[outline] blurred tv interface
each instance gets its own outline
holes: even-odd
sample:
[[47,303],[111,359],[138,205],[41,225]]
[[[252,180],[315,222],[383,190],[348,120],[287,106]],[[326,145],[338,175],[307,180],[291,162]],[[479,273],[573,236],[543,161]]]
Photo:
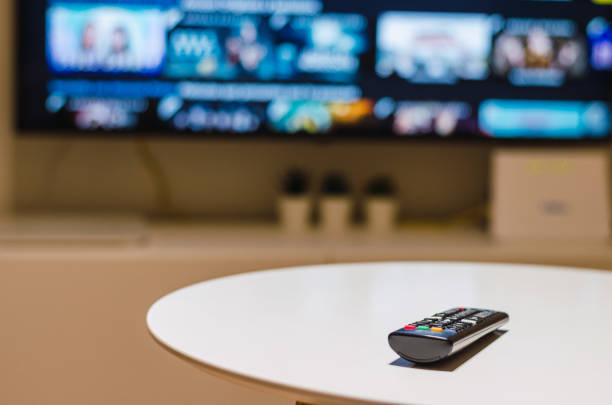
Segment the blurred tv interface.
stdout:
[[612,4],[602,0],[548,1],[544,0],[466,1],[434,0],[427,2],[380,0],[373,2],[302,0],[35,0],[19,3],[18,127],[25,131],[58,131],[186,134],[190,136],[253,134],[332,136],[403,137],[592,139],[608,138],[611,131],[612,77]]

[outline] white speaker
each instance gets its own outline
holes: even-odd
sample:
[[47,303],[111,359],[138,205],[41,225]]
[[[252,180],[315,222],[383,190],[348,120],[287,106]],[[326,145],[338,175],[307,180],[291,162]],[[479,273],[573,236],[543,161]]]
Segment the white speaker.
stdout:
[[610,238],[610,219],[609,214],[610,204],[609,191],[608,150],[547,150],[499,149],[492,154],[492,171],[491,182],[492,196],[491,219],[491,234],[497,238],[532,238],[599,239]]

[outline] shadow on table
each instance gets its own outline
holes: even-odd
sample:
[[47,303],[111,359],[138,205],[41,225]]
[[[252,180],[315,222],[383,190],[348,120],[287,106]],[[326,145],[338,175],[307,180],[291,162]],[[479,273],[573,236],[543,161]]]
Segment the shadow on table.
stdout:
[[420,369],[428,370],[447,371],[454,371],[482,350],[506,333],[506,330],[496,330],[473,343],[463,350],[447,359],[432,363],[426,364],[419,364],[400,358],[389,364],[395,366]]

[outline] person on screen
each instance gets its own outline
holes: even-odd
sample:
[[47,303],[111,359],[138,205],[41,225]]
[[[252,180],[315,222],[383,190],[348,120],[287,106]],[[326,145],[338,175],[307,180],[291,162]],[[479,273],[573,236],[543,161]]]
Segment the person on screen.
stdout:
[[127,31],[123,26],[119,26],[113,29],[111,37],[111,41],[109,54],[107,58],[107,67],[111,70],[125,70],[129,69],[129,36]]
[[493,61],[495,70],[499,73],[505,74],[512,69],[517,68],[521,68],[525,66],[525,57],[526,51],[521,39],[513,35],[501,35],[496,41],[494,50]]
[[571,39],[573,40],[568,40],[561,44],[557,57],[557,64],[564,70],[570,74],[576,76],[583,74],[586,68],[587,60],[583,45],[577,40]]
[[96,62],[95,53],[97,42],[96,36],[97,32],[95,25],[90,22],[84,26],[82,33],[80,48],[79,63],[82,69],[87,69],[92,67]]
[[82,36],[81,47],[83,52],[90,51],[94,49],[96,44],[96,31],[95,26],[91,23],[87,23],[83,30]]
[[543,29],[535,28],[530,30],[527,36],[526,41],[527,45],[526,50],[526,56],[527,66],[531,68],[549,68],[554,57],[554,46],[553,41],[549,34]]
[[238,65],[247,72],[255,72],[260,66],[268,51],[267,47],[259,41],[257,29],[256,25],[251,20],[245,20],[240,26],[238,36],[228,38],[226,42],[226,46],[228,62],[232,65]]
[[118,27],[114,29],[112,36],[111,53],[115,55],[122,54],[128,51],[129,40],[128,35],[124,27]]

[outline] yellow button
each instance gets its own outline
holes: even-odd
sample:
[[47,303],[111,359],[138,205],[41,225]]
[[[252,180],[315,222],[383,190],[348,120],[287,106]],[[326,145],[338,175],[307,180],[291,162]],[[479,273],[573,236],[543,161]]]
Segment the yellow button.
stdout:
[[443,332],[443,329],[438,327],[431,327],[430,330],[436,332]]

